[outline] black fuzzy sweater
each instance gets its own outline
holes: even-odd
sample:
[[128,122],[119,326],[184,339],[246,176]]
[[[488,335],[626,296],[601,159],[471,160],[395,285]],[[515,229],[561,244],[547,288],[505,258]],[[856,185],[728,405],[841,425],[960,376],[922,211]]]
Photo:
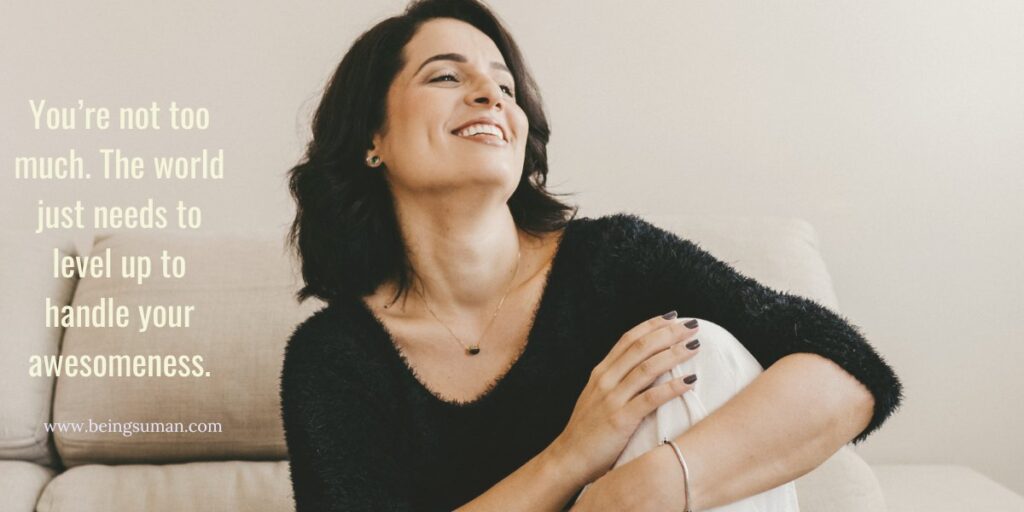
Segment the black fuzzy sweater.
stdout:
[[594,218],[576,218],[567,226],[550,271],[524,350],[504,375],[476,401],[462,405],[441,400],[421,384],[397,350],[384,327],[357,297],[332,303],[298,326],[287,345],[281,388],[283,418],[291,465],[291,478],[298,512],[377,510],[451,510],[471,501],[542,451],[563,430],[592,370],[624,332],[647,318],[675,309],[682,316],[708,319],[730,331],[765,368],[786,355],[801,352],[816,353],[835,362],[866,386],[875,397],[874,418],[852,442],[861,442],[897,408],[902,399],[902,386],[894,372],[849,322],[814,301],[773,290],[741,274],[695,244],[627,213]]

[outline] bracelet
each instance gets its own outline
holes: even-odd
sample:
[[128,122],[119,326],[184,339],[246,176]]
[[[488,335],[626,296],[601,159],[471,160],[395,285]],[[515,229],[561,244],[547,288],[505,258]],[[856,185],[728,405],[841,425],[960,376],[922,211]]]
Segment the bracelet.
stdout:
[[679,448],[674,441],[668,439],[664,439],[661,444],[669,444],[672,448],[682,468],[684,477],[684,494],[686,502],[684,512],[692,512],[691,505],[689,483],[688,468],[681,452]]

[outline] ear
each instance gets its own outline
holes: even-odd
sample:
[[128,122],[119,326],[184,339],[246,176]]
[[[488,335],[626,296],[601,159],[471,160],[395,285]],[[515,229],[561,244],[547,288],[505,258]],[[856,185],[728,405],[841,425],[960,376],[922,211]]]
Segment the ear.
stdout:
[[384,136],[387,132],[386,126],[382,126],[373,132],[371,139],[371,147],[380,150],[382,147],[384,140]]
[[382,139],[380,135],[375,133],[372,138],[371,143],[369,147],[366,151],[368,157],[372,153],[382,157],[383,159],[380,149],[382,146]]
[[380,163],[375,165],[371,163],[371,158],[377,159],[378,162],[382,162],[386,160],[379,148],[381,147],[381,140],[380,136],[375,134],[371,142],[370,147],[366,149],[364,158],[366,161],[368,166],[372,168],[376,168],[380,166]]

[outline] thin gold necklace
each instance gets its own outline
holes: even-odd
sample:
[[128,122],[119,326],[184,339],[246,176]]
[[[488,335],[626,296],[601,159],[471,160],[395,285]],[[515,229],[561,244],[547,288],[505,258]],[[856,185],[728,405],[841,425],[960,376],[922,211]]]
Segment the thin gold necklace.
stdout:
[[[479,339],[476,344],[469,345],[465,344],[433,311],[430,307],[428,301],[422,291],[416,288],[417,293],[421,296],[426,307],[431,314],[441,325],[445,327],[452,336],[464,349],[466,354],[470,356],[480,354]],[[493,323],[501,308],[505,299],[510,291],[518,274],[521,257],[521,249],[517,256],[517,262],[514,274],[505,293],[502,297],[496,309],[489,322],[480,336],[481,340]]]

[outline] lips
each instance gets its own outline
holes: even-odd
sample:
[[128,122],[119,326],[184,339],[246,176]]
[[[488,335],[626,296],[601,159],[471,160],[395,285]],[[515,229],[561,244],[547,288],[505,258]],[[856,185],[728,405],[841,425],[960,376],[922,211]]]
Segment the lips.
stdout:
[[491,134],[481,133],[470,136],[457,136],[458,138],[469,141],[499,147],[505,147],[509,143]]
[[[502,134],[501,141],[506,144],[509,140],[509,132],[507,128],[495,119],[488,117],[479,117],[471,120],[464,123],[450,132],[454,135],[458,136],[457,134],[464,129],[476,124],[481,124],[490,125],[498,128]],[[472,136],[459,138],[467,138],[473,140],[482,140],[486,139],[494,142],[494,137],[489,134],[478,134]]]

